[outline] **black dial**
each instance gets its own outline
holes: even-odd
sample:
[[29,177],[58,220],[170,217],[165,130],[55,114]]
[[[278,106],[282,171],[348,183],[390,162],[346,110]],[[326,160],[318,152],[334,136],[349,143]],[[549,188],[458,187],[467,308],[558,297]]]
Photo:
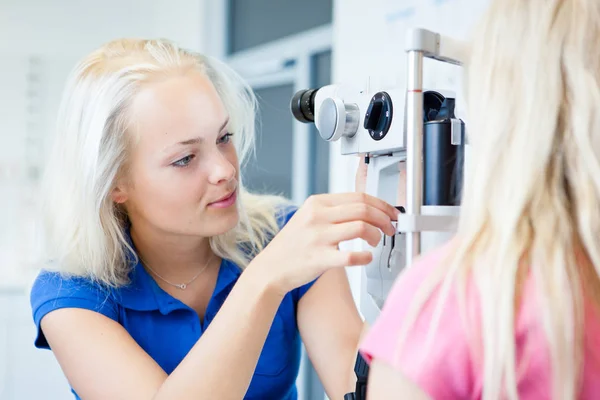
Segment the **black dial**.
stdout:
[[364,127],[369,133],[373,140],[379,141],[385,137],[391,125],[393,114],[392,100],[388,93],[384,92],[377,92],[372,98],[365,115],[364,123]]

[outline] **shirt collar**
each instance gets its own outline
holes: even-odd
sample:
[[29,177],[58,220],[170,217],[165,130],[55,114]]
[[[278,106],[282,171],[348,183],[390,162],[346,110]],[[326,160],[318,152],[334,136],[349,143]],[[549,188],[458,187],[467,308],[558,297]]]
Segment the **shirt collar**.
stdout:
[[228,294],[231,289],[240,276],[242,271],[236,264],[229,260],[224,259],[221,265],[216,285],[213,293],[213,297],[218,296],[224,293]]

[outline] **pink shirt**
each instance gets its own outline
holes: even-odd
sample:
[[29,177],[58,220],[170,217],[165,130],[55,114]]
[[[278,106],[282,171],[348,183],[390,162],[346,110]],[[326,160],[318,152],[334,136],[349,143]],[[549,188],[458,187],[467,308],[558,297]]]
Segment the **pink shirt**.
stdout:
[[[362,343],[360,351],[368,362],[376,358],[396,368],[420,387],[434,399],[480,399],[482,394],[482,372],[473,356],[473,345],[480,342],[477,338],[478,332],[472,332],[469,338],[461,317],[457,293],[451,292],[442,314],[439,325],[426,358],[422,358],[430,324],[436,306],[439,293],[435,292],[425,305],[407,336],[403,351],[395,358],[402,323],[409,309],[409,305],[419,286],[440,261],[450,246],[445,246],[417,260],[396,282],[384,306],[380,316]],[[532,283],[530,279],[526,284],[515,328],[515,337],[517,353],[517,378],[519,398],[537,400],[551,399],[551,372],[549,360],[549,351],[534,300]],[[585,315],[585,328],[583,384],[580,399],[600,399],[600,315],[588,304]],[[467,311],[478,321],[478,305],[477,296],[472,286],[467,288]],[[416,367],[422,359],[421,369]]]

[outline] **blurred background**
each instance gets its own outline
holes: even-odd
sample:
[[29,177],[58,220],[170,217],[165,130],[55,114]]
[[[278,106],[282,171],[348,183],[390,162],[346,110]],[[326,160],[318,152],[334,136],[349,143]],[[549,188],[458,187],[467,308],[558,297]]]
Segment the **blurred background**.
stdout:
[[[246,172],[248,185],[255,190],[281,193],[300,203],[313,193],[352,191],[356,157],[341,157],[337,143],[330,144],[321,140],[312,126],[295,122],[289,110],[290,99],[296,90],[325,85],[334,82],[351,82],[364,86],[368,80],[372,90],[393,86],[405,80],[404,33],[409,26],[420,26],[460,38],[466,36],[488,0],[174,0],[0,0],[0,399],[72,399],[66,380],[50,352],[37,350],[33,346],[35,331],[29,307],[28,289],[36,271],[31,259],[38,180],[42,171],[47,147],[53,136],[54,122],[66,77],[77,60],[107,41],[121,37],[166,37],[185,47],[218,57],[228,62],[251,83],[260,101],[260,125],[256,159]],[[459,73],[450,66],[426,64],[425,85],[460,91]],[[324,399],[322,387],[305,356],[298,382],[300,399]],[[349,270],[349,276],[358,305],[361,271]]]

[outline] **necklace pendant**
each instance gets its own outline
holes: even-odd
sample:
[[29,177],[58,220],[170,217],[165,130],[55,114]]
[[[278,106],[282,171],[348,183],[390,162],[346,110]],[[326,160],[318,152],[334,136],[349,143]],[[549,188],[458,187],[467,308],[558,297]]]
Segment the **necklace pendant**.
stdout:
[[182,290],[185,290],[187,287],[188,286],[184,283],[181,284],[177,286]]

